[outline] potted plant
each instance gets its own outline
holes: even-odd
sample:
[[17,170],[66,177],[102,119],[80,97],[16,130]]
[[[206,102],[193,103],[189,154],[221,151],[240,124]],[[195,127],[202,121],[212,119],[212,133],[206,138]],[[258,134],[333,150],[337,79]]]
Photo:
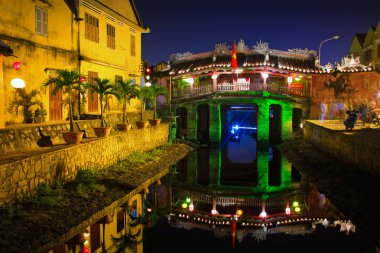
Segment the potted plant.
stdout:
[[145,104],[146,100],[150,98],[151,95],[150,94],[151,90],[147,86],[143,86],[138,92],[138,96],[141,101],[141,114],[140,121],[136,121],[136,124],[139,129],[143,129],[147,127],[149,122],[148,121],[144,121],[144,117],[143,116],[145,109]]
[[41,106],[42,106],[42,104],[38,96],[40,96],[40,92],[39,91],[34,89],[29,92],[28,92],[23,88],[21,89],[16,89],[15,95],[13,100],[9,103],[8,108],[9,113],[14,113],[18,114],[19,109],[22,108],[23,116],[23,123],[33,123],[33,114],[31,108],[32,107],[36,105]]
[[46,118],[47,113],[45,109],[42,107],[37,109],[36,109],[34,113],[34,122],[37,123],[44,123]]
[[116,96],[119,101],[122,101],[123,105],[123,109],[122,124],[117,124],[117,129],[121,131],[127,131],[131,128],[132,124],[128,123],[127,114],[127,103],[130,104],[130,101],[132,97],[136,97],[138,94],[138,89],[136,84],[135,84],[133,79],[130,79],[126,81],[118,80],[114,87]]
[[160,95],[164,95],[166,94],[166,90],[162,87],[161,87],[156,84],[152,84],[152,86],[148,87],[149,90],[148,95],[153,105],[154,115],[153,114],[153,119],[150,119],[149,121],[151,125],[152,126],[156,126],[160,124],[161,120],[160,118],[157,118],[157,97]]
[[74,91],[81,91],[81,84],[80,79],[81,75],[75,70],[57,70],[55,76],[51,78],[47,79],[43,85],[45,86],[54,85],[53,94],[57,94],[60,89],[65,93],[67,93],[69,105],[69,113],[70,127],[70,131],[62,133],[65,141],[69,144],[78,144],[82,140],[84,132],[80,131],[81,132],[74,132],[73,117],[73,97],[75,96]]
[[98,93],[99,97],[100,106],[101,112],[101,126],[96,128],[94,128],[95,134],[99,137],[107,137],[111,131],[111,127],[110,126],[106,126],[103,113],[104,109],[104,104],[105,96],[109,94],[115,95],[114,94],[114,85],[111,84],[109,79],[102,79],[98,77],[97,77],[92,80],[92,82],[88,82],[85,87],[92,93]]

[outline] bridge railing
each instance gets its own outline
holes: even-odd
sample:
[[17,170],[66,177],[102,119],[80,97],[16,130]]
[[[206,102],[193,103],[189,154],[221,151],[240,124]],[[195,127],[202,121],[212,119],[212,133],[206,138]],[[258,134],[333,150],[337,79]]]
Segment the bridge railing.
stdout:
[[252,83],[248,82],[244,82],[232,83],[224,82],[222,83],[217,83],[215,87],[211,84],[200,84],[197,86],[193,87],[177,88],[173,88],[173,98],[179,98],[193,96],[199,96],[207,94],[214,92],[233,92],[256,91],[268,91],[273,93],[282,94],[286,94],[295,96],[308,97],[310,96],[308,91],[305,87],[295,86],[289,86],[287,83],[283,84],[265,84],[261,82],[256,82]]

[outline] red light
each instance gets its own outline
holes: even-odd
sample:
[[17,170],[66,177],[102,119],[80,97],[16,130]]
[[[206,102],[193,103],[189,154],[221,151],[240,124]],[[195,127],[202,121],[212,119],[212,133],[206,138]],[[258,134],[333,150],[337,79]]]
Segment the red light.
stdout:
[[146,73],[148,73],[149,74],[151,70],[149,69],[151,68],[146,68]]
[[82,83],[86,81],[86,77],[85,76],[81,76],[80,78],[80,82],[82,82]]
[[21,67],[21,63],[16,61],[16,62],[13,63],[13,67],[15,70],[19,70]]
[[84,247],[83,249],[83,253],[89,253],[89,248],[88,247]]

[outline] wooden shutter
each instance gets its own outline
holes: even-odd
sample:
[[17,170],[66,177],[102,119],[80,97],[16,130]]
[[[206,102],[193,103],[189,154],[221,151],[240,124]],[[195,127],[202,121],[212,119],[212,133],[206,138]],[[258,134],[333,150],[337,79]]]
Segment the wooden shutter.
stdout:
[[[93,93],[89,92],[88,95],[88,112],[98,112],[98,95],[97,93]],[[98,77],[98,73],[97,72],[93,72],[89,71],[88,74],[88,81],[92,83],[94,78]]]

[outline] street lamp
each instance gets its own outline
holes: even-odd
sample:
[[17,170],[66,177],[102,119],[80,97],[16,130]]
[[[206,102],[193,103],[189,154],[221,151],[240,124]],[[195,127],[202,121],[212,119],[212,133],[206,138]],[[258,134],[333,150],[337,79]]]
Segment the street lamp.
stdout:
[[321,64],[321,57],[320,59],[321,51],[321,47],[323,43],[328,41],[331,40],[339,39],[339,35],[336,35],[332,37],[324,40],[320,43],[319,50],[319,54],[318,58],[319,60],[319,64]]

